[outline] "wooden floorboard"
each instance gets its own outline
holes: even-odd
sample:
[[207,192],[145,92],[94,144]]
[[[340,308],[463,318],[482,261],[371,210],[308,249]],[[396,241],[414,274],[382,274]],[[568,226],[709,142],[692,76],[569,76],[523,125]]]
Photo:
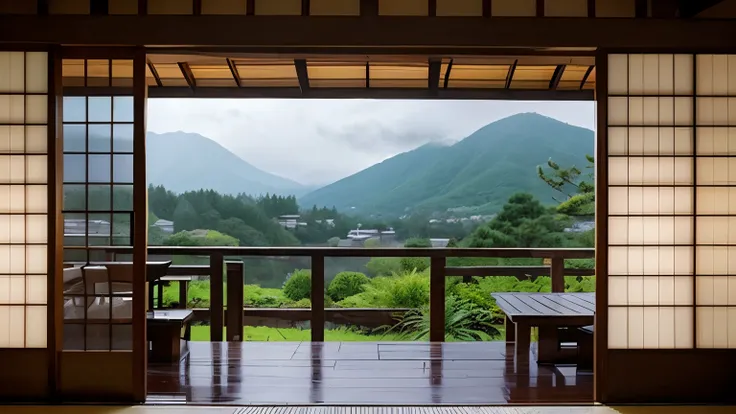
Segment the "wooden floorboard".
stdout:
[[[578,374],[575,367],[538,366],[535,362],[526,365],[514,363],[512,350],[503,342],[449,343],[442,344],[373,342],[281,343],[254,342],[232,343],[193,342],[189,356],[181,365],[150,364],[148,374],[149,401],[153,403],[246,405],[259,404],[400,405],[543,404],[559,403],[591,404],[593,395],[593,376],[589,373]],[[282,414],[276,412],[264,413],[257,414]],[[306,411],[298,414],[312,414]]]
[[661,407],[618,407],[614,408],[598,406],[576,407],[473,407],[466,406],[446,407],[330,407],[323,406],[309,407],[276,407],[272,406],[224,407],[192,406],[170,407],[146,405],[129,407],[107,406],[0,406],[0,411],[4,414],[167,414],[186,413],[209,414],[564,414],[709,414],[731,414],[735,411],[733,407],[675,407],[671,406]]

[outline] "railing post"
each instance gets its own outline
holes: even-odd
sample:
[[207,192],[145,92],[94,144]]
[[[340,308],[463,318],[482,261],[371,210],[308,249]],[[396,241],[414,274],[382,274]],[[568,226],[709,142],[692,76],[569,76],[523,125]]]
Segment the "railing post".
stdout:
[[311,330],[311,340],[314,342],[324,342],[324,336],[325,313],[324,308],[324,255],[315,255],[311,257],[311,320],[310,324]]
[[219,342],[223,340],[223,269],[224,263],[223,254],[219,252],[210,253],[210,308],[211,312],[210,321],[210,340],[213,342]]
[[164,283],[162,280],[158,280],[157,283],[157,297],[158,295],[157,305],[158,305],[156,309],[162,309],[163,307]]
[[243,289],[244,281],[243,270],[243,262],[226,262],[226,279],[228,287],[227,292],[226,323],[226,341],[243,341],[243,298],[244,294]]
[[430,342],[443,342],[445,339],[445,275],[446,257],[432,257],[430,263]]
[[179,283],[179,309],[185,309],[187,308],[188,298],[188,282],[185,280],[180,280]]
[[552,284],[551,291],[557,293],[561,293],[565,291],[564,270],[564,258],[558,257],[553,257],[551,260],[550,270],[551,284]]

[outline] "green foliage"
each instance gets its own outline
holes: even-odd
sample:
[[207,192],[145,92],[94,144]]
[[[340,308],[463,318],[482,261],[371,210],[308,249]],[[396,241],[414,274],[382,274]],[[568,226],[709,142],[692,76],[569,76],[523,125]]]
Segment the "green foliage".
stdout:
[[381,247],[381,244],[380,240],[376,238],[371,238],[373,239],[369,239],[365,240],[364,245],[363,243],[364,248],[376,248]]
[[368,284],[370,280],[365,274],[356,272],[339,272],[336,276],[330,283],[327,290],[328,295],[335,301],[339,301],[351,296],[361,293],[365,290],[364,285]]
[[594,157],[586,154],[587,167],[588,173],[584,175],[581,170],[574,166],[566,168],[561,167],[550,158],[547,163],[551,171],[547,174],[542,167],[538,165],[537,170],[539,178],[554,190],[560,193],[565,197],[561,200],[555,199],[558,203],[557,211],[560,213],[575,216],[590,216],[595,214],[595,205],[594,166]]
[[[445,303],[445,339],[451,341],[488,341],[500,336],[500,332],[493,326],[494,317],[492,312],[477,305],[471,301],[460,299],[454,296],[448,296]],[[430,322],[430,313],[427,305],[421,308],[407,312],[399,323],[389,331],[397,330],[411,341],[429,340]]]
[[371,279],[369,284],[364,285],[365,291],[356,295],[351,296],[337,303],[337,306],[346,308],[361,307],[392,308],[418,308],[429,302],[429,277],[427,273],[410,272],[403,274],[395,274],[391,276],[382,276]]
[[328,247],[338,247],[340,239],[339,237],[332,237],[327,240]]
[[275,194],[267,194],[256,199],[256,205],[260,207],[267,216],[271,218],[276,218],[283,215],[294,215],[299,213],[299,207],[295,195],[282,197]]
[[311,294],[311,270],[305,269],[294,270],[289,279],[285,283],[283,288],[285,296],[293,301],[297,301],[310,298]]
[[172,235],[165,240],[165,245],[176,246],[238,246],[239,240],[233,237],[213,230],[202,230],[198,231],[181,231]]
[[591,216],[595,215],[595,193],[589,193],[577,194],[560,203],[557,209],[558,213],[574,216]]
[[500,212],[488,223],[476,229],[469,238],[468,247],[563,247],[567,245],[570,238],[576,236],[564,233],[564,229],[571,223],[569,217],[557,214],[545,207],[529,193],[518,193],[511,196]]
[[282,289],[264,288],[257,285],[244,285],[244,305],[249,307],[264,308],[279,308],[290,302],[290,301],[285,295]]
[[373,276],[386,276],[401,272],[402,268],[401,259],[393,257],[375,257],[370,259],[365,266],[369,274]]
[[401,270],[405,272],[410,272],[414,271],[418,272],[422,272],[429,268],[429,259],[422,257],[405,257],[400,259]]
[[[289,328],[274,328],[259,326],[245,326],[243,336],[244,341],[272,342],[287,341],[293,342],[310,341],[311,335],[311,329]],[[336,329],[325,329],[325,340],[337,342],[368,341],[400,341],[405,340],[400,334],[381,334],[377,335],[367,334],[355,329],[343,327]],[[191,331],[191,340],[196,341],[210,341],[210,326],[192,326]]]
[[311,300],[308,298],[303,298],[299,300],[290,304],[290,307],[295,308],[307,308],[305,309],[311,308]]
[[409,248],[431,248],[432,246],[431,241],[427,238],[420,238],[414,237],[406,240],[404,244],[404,247]]

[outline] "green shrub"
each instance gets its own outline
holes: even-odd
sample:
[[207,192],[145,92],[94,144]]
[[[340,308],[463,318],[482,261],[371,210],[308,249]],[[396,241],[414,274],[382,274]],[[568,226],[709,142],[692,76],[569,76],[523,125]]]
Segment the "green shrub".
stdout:
[[373,276],[387,276],[396,273],[398,273],[402,270],[401,259],[393,257],[377,257],[369,259],[365,266],[369,274]]
[[[311,298],[304,298],[297,301],[285,304],[283,308],[311,308]],[[329,308],[333,306],[334,302],[327,296],[325,296],[325,308]]]
[[427,304],[429,300],[429,277],[427,273],[410,272],[387,277],[380,277],[372,279],[370,284],[365,286],[366,291],[360,295],[371,299],[375,307],[404,308],[418,308]]
[[339,272],[336,276],[330,283],[327,290],[328,295],[335,301],[339,301],[351,296],[361,293],[365,290],[364,285],[370,282],[370,280],[365,274],[357,272]]
[[418,257],[405,257],[400,259],[401,270],[405,272],[411,272],[415,271],[418,272],[422,272],[429,268],[430,262],[428,258]]
[[[445,304],[445,339],[451,341],[488,341],[499,337],[500,333],[493,325],[494,316],[490,311],[465,300],[460,299],[452,295],[447,297]],[[421,308],[407,312],[398,324],[389,329],[387,333],[398,330],[405,338],[414,341],[429,339],[430,323],[430,314],[429,309],[426,305]]]
[[308,298],[303,298],[289,305],[291,306],[288,307],[295,308],[311,308],[311,300]]
[[288,301],[281,289],[269,288],[264,288],[257,285],[244,285],[244,302],[245,306],[260,308],[278,308]]
[[298,301],[302,299],[310,298],[311,294],[311,271],[306,269],[302,269],[294,271],[289,279],[285,282],[283,290],[286,297],[294,301]]

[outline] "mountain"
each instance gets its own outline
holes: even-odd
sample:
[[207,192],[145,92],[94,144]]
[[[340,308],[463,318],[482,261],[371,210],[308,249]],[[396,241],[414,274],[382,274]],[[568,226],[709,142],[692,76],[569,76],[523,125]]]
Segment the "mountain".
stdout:
[[269,193],[301,196],[311,189],[293,181],[260,170],[213,141],[198,134],[179,132],[157,134],[149,132],[147,136],[147,170],[149,183],[162,185],[175,192],[203,189],[211,189],[221,193],[229,194],[246,193],[250,195],[259,195]]
[[[263,171],[255,167],[212,140],[198,134],[181,132],[159,134],[148,132],[147,137],[147,180],[149,184],[162,185],[167,189],[179,193],[193,190],[210,189],[226,194],[244,193],[255,196],[268,193],[300,196],[313,189],[290,180]],[[89,154],[89,182],[110,182],[111,167],[109,154]],[[65,154],[65,182],[85,182],[85,156],[80,154]],[[115,182],[132,182],[133,172],[132,155],[115,154],[113,158],[112,175]],[[84,126],[78,127],[66,124],[64,131],[64,147],[66,151],[85,151]],[[109,125],[97,131],[92,130],[96,126],[90,126],[89,151],[110,152]],[[112,144],[115,151],[132,151],[132,131],[124,137],[116,137]]]
[[551,158],[563,167],[576,165],[582,169],[586,164],[585,154],[593,154],[594,133],[590,130],[574,126],[534,113],[522,113],[489,124],[462,140],[450,146],[426,145],[396,156],[306,195],[298,201],[305,206],[318,205],[335,206],[342,211],[353,211],[366,214],[391,214],[398,215],[417,210],[432,212],[455,208],[480,206],[484,211],[498,210],[514,192],[525,191],[532,193],[545,203],[552,203],[554,191],[538,178],[536,167]]

